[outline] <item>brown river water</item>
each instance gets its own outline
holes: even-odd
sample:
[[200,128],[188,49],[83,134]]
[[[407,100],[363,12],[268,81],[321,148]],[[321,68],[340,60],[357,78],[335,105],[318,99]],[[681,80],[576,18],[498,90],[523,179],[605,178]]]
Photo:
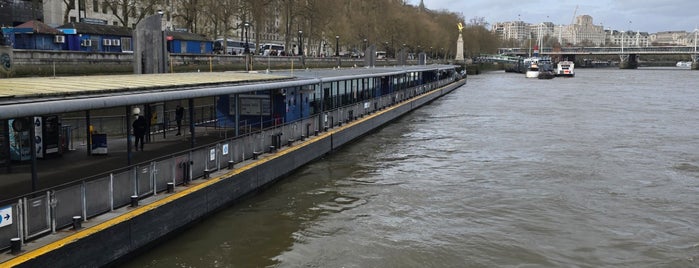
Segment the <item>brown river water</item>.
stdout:
[[643,68],[636,70],[600,69],[576,69],[576,77],[549,80],[527,79],[521,74],[494,72],[468,77],[468,84],[321,159],[308,164],[261,193],[234,204],[120,266],[127,267],[699,267],[699,72],[674,68]]

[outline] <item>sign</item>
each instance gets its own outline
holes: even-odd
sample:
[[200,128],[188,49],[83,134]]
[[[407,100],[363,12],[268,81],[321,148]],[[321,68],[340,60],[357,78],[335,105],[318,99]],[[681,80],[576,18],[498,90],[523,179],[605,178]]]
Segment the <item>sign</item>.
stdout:
[[35,136],[34,140],[36,148],[36,157],[38,158],[42,158],[44,157],[43,152],[44,152],[43,147],[44,142],[43,141],[43,124],[42,117],[34,117]]
[[210,149],[210,160],[208,161],[214,161],[216,158],[216,149]]
[[8,206],[0,208],[0,227],[2,227],[10,225],[14,222],[11,221],[13,220],[12,217],[13,213],[12,212],[12,206]]
[[107,25],[107,20],[94,18],[80,18],[81,22],[91,24]]
[[228,144],[224,144],[222,147],[222,155],[228,155],[229,150],[229,146]]
[[239,107],[241,115],[264,115],[269,116],[271,113],[271,104],[270,99],[268,95],[241,95],[239,98],[240,105]]

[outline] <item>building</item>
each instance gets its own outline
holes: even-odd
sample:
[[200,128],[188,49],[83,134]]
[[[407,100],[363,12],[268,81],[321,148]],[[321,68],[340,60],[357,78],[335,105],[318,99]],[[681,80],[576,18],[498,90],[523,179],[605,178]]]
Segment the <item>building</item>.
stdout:
[[691,45],[687,42],[691,41],[693,46],[693,33],[689,33],[685,31],[664,31],[662,32],[654,33],[649,36],[649,42],[654,46],[674,46]]
[[609,42],[606,46],[621,47],[647,47],[651,45],[650,38],[650,34],[646,32],[622,31],[615,31],[608,31],[610,34]]
[[559,35],[559,43],[563,45],[572,46],[601,46],[605,44],[605,32],[602,25],[593,25],[593,18],[589,15],[583,15],[576,17],[574,24],[566,25],[559,28],[558,37]]
[[507,40],[511,39],[518,40],[522,41],[530,38],[529,24],[522,21],[513,21],[511,22],[502,22],[493,24],[492,31],[499,35],[503,40]]

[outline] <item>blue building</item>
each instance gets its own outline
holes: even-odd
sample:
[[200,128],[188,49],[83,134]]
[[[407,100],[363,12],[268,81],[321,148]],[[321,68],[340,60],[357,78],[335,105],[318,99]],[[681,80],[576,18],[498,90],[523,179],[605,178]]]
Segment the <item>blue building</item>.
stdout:
[[132,36],[132,30],[125,27],[106,25],[102,24],[80,23],[73,22],[61,26],[57,28],[66,35],[65,40],[66,45],[65,49],[73,51],[100,52],[129,52],[133,51]]
[[202,35],[187,32],[175,31],[166,31],[167,47],[168,52],[173,53],[201,54],[209,54],[213,53],[213,42],[209,40]]
[[14,27],[7,27],[2,29],[3,34],[7,41],[16,49],[26,49],[49,50],[63,50],[65,47],[65,37],[63,33],[37,20],[32,20],[16,26]]

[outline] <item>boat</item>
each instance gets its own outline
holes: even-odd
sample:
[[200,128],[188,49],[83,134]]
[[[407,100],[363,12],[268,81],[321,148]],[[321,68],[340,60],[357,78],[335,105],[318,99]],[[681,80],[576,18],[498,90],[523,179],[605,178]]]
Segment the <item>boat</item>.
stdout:
[[536,78],[539,76],[540,70],[539,72],[539,67],[537,63],[530,63],[527,67],[526,71],[525,72],[525,77],[528,78]]
[[690,61],[679,61],[676,63],[676,67],[683,68],[690,68],[692,64],[692,62]]
[[542,70],[544,69],[540,70],[538,75],[537,78],[540,79],[552,79],[556,76],[554,72],[551,70]]
[[532,57],[526,58],[523,62],[526,69],[525,73],[525,77],[530,78],[538,78],[541,71],[553,71],[552,65],[551,63],[551,59],[547,57]]
[[575,73],[574,72],[574,62],[570,61],[561,61],[557,64],[557,68],[555,72],[555,76],[568,77],[574,77]]

